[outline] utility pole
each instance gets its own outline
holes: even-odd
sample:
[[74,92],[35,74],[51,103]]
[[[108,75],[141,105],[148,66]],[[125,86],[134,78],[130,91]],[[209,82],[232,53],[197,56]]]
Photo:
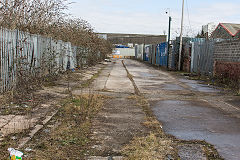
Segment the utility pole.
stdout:
[[167,68],[169,68],[169,62],[170,48],[170,42],[171,28],[171,20],[172,20],[170,12],[170,8],[168,8],[166,12],[166,14],[169,14],[169,22],[168,35],[168,39],[167,54]]
[[180,72],[181,68],[181,60],[182,46],[182,41],[183,27],[184,13],[184,0],[183,0],[182,5],[182,12],[181,25],[180,40],[179,55],[178,69]]
[[170,42],[171,28],[171,21],[172,19],[170,15],[169,17],[169,23],[168,36],[168,48],[167,52],[168,50],[167,57],[167,68],[169,68],[169,62],[170,48]]

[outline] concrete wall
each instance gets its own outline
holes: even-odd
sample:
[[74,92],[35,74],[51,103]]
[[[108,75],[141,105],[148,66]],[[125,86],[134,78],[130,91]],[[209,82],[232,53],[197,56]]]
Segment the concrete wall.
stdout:
[[222,76],[226,78],[234,79],[235,80],[239,80],[240,78],[240,41],[228,41],[226,42],[220,42],[215,44],[214,59],[214,74],[218,76]]
[[[119,53],[117,55],[119,55],[115,57],[117,58],[118,56],[119,58],[130,57],[134,57],[135,55],[135,48],[115,48],[113,55],[115,55],[117,54],[115,54],[114,53]],[[116,56],[114,56],[112,56],[114,57]]]
[[202,28],[204,35],[207,35],[205,36],[210,37],[213,31],[216,29],[217,25],[218,24],[213,23],[209,23],[206,25],[202,26]]

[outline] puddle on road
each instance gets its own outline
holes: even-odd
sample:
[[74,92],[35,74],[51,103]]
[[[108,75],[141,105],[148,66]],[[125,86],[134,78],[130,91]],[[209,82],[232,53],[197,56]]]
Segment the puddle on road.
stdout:
[[163,127],[166,132],[180,139],[187,140],[205,140],[209,143],[213,144],[216,148],[221,156],[227,159],[235,160],[239,160],[240,154],[240,119],[230,117],[221,111],[211,107],[206,102],[188,101],[166,100],[168,101],[161,101],[155,102],[151,104],[154,113],[157,117],[159,121],[163,122]]
[[151,73],[142,71],[135,71],[138,75],[139,77],[146,78],[156,78],[157,80],[162,78],[161,77],[163,78],[167,76],[163,75],[160,75],[155,73]]
[[221,91],[220,89],[212,88],[214,87],[204,84],[200,84],[199,81],[193,80],[183,79],[178,80],[187,84],[187,85],[191,87],[193,91],[205,92],[208,93],[206,92],[216,93]]
[[168,90],[184,90],[184,88],[176,84],[164,84],[163,88],[161,89]]
[[142,77],[154,77],[154,75],[149,73],[143,72],[138,72],[138,74]]

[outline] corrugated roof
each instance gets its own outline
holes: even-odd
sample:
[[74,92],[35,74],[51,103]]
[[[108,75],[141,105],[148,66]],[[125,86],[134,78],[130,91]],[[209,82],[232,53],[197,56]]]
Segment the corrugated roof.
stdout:
[[220,25],[224,27],[232,36],[235,36],[239,31],[240,33],[240,24],[228,23],[220,23]]

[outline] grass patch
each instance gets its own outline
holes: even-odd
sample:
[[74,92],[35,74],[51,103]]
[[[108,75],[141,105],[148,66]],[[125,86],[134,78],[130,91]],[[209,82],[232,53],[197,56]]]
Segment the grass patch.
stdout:
[[213,145],[207,144],[205,141],[204,143],[206,144],[203,144],[203,148],[208,160],[225,160],[221,157],[220,157],[217,151],[214,147]]
[[165,134],[162,129],[162,125],[155,117],[150,109],[149,105],[147,101],[144,97],[140,96],[131,96],[130,99],[136,98],[136,99],[138,103],[137,105],[141,107],[144,111],[146,115],[146,121],[142,124],[146,127],[149,128],[150,132],[147,136],[143,137],[136,137],[127,145],[122,149],[122,153],[126,158],[130,160],[141,159],[145,160],[150,159],[164,159],[169,156],[175,158],[173,159],[178,159],[177,151],[175,146],[174,139],[166,135]]
[[42,81],[42,85],[46,87],[52,87],[57,85],[56,82],[56,81],[60,79],[62,75],[56,75],[58,74],[54,75],[48,75],[42,78],[43,80]]
[[165,159],[167,155],[171,155],[172,153],[173,148],[171,147],[172,143],[173,142],[169,139],[159,137],[158,135],[154,133],[150,133],[147,137],[134,138],[130,145],[126,146],[123,150],[123,152],[126,156],[127,154],[127,159],[131,160],[142,159],[147,159],[145,160],[152,159]]
[[55,123],[59,123],[58,127],[52,130],[48,133],[42,131],[29,143],[29,147],[33,148],[33,152],[29,154],[27,159],[84,159],[85,155],[88,154],[88,147],[91,142],[90,138],[91,120],[98,112],[102,108],[104,99],[107,97],[101,95],[87,94],[86,95],[76,96],[63,101],[62,107],[58,113],[54,118]]
[[239,89],[236,94],[236,96],[240,96],[240,89]]

